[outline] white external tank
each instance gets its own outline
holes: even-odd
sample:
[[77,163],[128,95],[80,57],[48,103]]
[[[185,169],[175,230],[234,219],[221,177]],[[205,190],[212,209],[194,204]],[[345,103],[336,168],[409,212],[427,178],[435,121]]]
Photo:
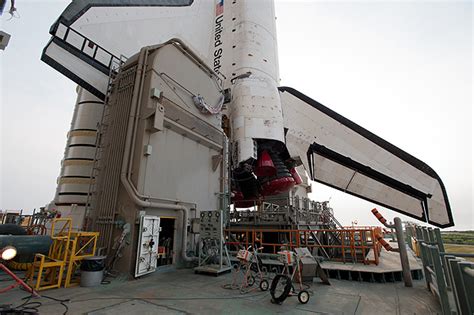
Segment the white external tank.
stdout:
[[58,180],[55,198],[50,206],[61,212],[62,217],[72,217],[74,228],[82,228],[86,209],[86,205],[89,199],[90,187],[95,187],[89,184],[96,179],[91,177],[96,150],[96,143],[97,131],[102,115],[104,105],[103,102],[81,87],[77,87],[77,94],[78,94],[67,142]]

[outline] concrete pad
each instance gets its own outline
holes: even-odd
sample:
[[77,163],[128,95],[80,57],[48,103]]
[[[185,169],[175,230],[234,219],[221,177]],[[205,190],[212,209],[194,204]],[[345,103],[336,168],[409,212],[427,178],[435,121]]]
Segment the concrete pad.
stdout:
[[[191,269],[183,269],[154,273],[136,280],[127,280],[125,277],[111,280],[110,284],[88,288],[76,287],[65,289],[57,289],[40,292],[41,294],[59,299],[69,299],[64,303],[69,309],[68,314],[131,314],[241,314],[412,314],[430,314],[442,312],[435,297],[426,289],[424,281],[414,281],[414,288],[405,288],[402,283],[374,283],[331,280],[332,285],[325,285],[314,281],[309,289],[311,295],[308,304],[299,304],[297,297],[290,297],[281,305],[272,304],[270,294],[256,289],[246,294],[242,294],[237,290],[224,289],[222,285],[231,283],[234,275],[228,274],[218,277],[194,274]],[[39,308],[40,314],[63,314],[65,307],[56,301],[43,297],[30,299],[34,302],[42,302]],[[15,289],[0,295],[0,304],[7,303],[20,306],[28,294],[21,290]]]
[[146,301],[138,300],[129,301],[120,303],[87,313],[87,314],[92,315],[105,315],[128,314],[136,314],[147,315],[162,314],[166,315],[185,314],[185,312],[179,311],[172,308],[158,305]]

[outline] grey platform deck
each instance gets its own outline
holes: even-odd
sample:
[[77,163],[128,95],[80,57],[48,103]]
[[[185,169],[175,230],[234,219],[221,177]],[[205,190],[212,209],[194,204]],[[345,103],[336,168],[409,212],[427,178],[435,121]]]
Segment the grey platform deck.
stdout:
[[[219,277],[194,274],[193,269],[169,270],[156,272],[137,280],[128,280],[124,278],[114,279],[111,283],[92,288],[75,287],[66,289],[53,289],[41,293],[55,298],[70,299],[66,304],[69,310],[68,314],[114,315],[123,314],[271,314],[279,313],[288,314],[415,314],[419,315],[441,313],[439,304],[426,288],[424,281],[414,281],[414,288],[405,288],[402,283],[374,283],[331,280],[331,285],[325,285],[315,281],[310,288],[311,298],[305,305],[299,303],[296,297],[290,297],[281,305],[271,304],[269,293],[256,290],[247,294],[241,294],[235,290],[224,289],[222,285],[232,282],[232,274],[225,274]],[[39,309],[40,314],[63,314],[65,307],[54,301],[43,297],[31,299],[32,302],[41,302]],[[0,295],[0,304],[6,303],[20,305],[28,294],[20,289],[15,289]],[[5,279],[5,274],[0,274],[1,279]],[[7,285],[8,281],[1,284]]]
[[[367,265],[360,263],[352,263],[348,262],[344,263],[343,262],[325,261],[321,263],[322,268],[328,270],[342,270],[351,271],[370,272],[379,273],[390,272],[394,272],[401,271],[401,265],[400,260],[399,253],[395,252],[389,252],[382,250],[378,265],[373,264]],[[411,270],[421,270],[422,268],[421,262],[415,258],[411,252],[409,252],[409,262]],[[373,250],[368,254],[369,259],[373,259]]]
[[[389,282],[402,281],[402,271],[399,253],[395,252],[390,252],[382,249],[378,265],[373,264],[365,265],[361,263],[348,263],[329,261],[325,261],[321,263],[321,267],[326,270],[331,278],[350,280],[376,282]],[[421,261],[415,257],[410,250],[408,253],[410,267],[413,279],[419,280],[423,278]],[[369,258],[373,260],[373,250],[369,254]]]

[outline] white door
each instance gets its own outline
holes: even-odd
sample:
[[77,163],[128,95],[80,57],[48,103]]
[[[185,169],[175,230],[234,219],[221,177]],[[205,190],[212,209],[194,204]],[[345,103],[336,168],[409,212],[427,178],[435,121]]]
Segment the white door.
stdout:
[[157,266],[158,249],[160,226],[160,218],[156,216],[145,215],[140,218],[139,236],[137,250],[137,257],[135,273],[135,278],[155,271]]

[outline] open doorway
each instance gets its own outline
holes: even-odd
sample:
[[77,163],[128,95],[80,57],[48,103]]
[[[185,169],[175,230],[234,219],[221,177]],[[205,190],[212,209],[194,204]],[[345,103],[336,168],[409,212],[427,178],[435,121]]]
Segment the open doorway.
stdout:
[[160,223],[161,231],[159,237],[159,245],[158,250],[159,258],[157,264],[158,266],[169,265],[173,264],[173,246],[174,240],[175,222],[175,218],[165,217],[160,217]]

